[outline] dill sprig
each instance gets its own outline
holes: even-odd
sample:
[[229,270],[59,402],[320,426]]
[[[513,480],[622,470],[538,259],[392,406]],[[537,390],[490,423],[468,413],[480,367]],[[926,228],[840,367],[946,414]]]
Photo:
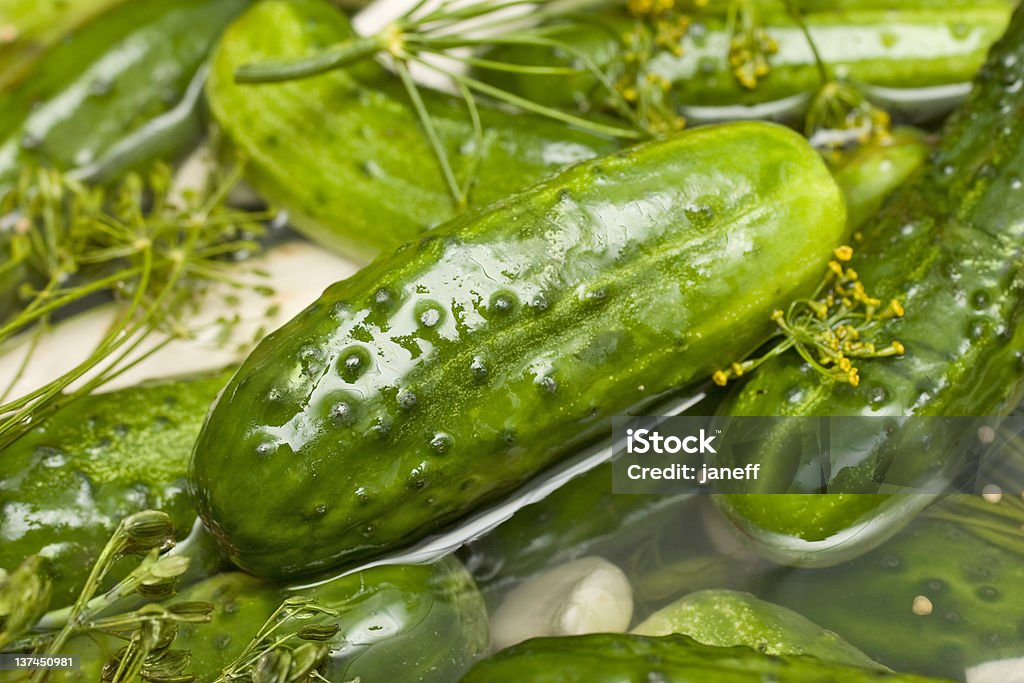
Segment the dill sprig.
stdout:
[[805,122],[805,134],[814,146],[835,152],[851,145],[861,145],[873,142],[884,142],[889,139],[891,132],[891,122],[888,112],[872,103],[861,90],[851,83],[839,80],[828,80],[812,98]]
[[238,680],[265,681],[269,683],[286,683],[290,681],[326,681],[317,670],[331,651],[328,643],[341,629],[337,622],[320,619],[315,623],[299,624],[318,617],[339,618],[342,611],[320,606],[313,597],[293,596],[284,600],[233,662],[224,669],[214,683],[231,683]]
[[[243,287],[229,268],[229,256],[258,250],[256,239],[268,214],[234,210],[226,205],[226,195],[243,173],[239,164],[206,193],[185,192],[180,198],[172,192],[172,174],[167,166],[158,163],[147,176],[132,174],[113,190],[94,189],[54,170],[39,169],[23,172],[17,186],[0,200],[0,216],[9,229],[8,260],[0,267],[24,271],[23,281],[15,285],[18,307],[5,319],[0,319],[0,345],[25,337],[30,338],[18,372],[0,392],[0,450],[64,404],[97,389],[175,339],[190,337],[188,318],[213,282]],[[54,320],[98,298],[114,300],[116,307],[111,325],[82,362],[45,385],[14,398],[9,396],[33,357],[38,339],[50,332]]]
[[770,57],[778,52],[778,43],[768,33],[763,24],[758,3],[754,0],[735,0],[731,3],[728,15],[728,25],[731,36],[729,47],[728,62],[736,81],[744,88],[751,90],[756,88],[759,81],[771,73]]
[[905,352],[904,344],[896,340],[881,342],[872,339],[884,322],[904,315],[904,310],[897,298],[884,303],[868,293],[857,272],[846,264],[852,259],[853,251],[850,246],[841,246],[834,251],[835,258],[829,262],[827,274],[812,297],[793,301],[786,310],[777,309],[771,315],[778,328],[775,336],[780,340],[762,355],[733,363],[728,367],[717,371],[711,377],[716,385],[725,386],[730,380],[751,372],[769,359],[793,349],[814,369],[829,379],[857,386],[860,380],[859,371],[853,362],[864,359],[900,356]]
[[[28,652],[40,655],[58,655],[71,637],[86,633],[101,634],[125,641],[126,645],[115,653],[103,670],[103,680],[115,683],[126,683],[142,677],[147,680],[185,682],[193,679],[187,672],[189,661],[188,652],[171,649],[180,623],[208,623],[214,606],[204,602],[180,602],[165,606],[150,602],[132,611],[100,617],[120,599],[134,594],[148,600],[161,600],[174,596],[176,581],[188,569],[188,558],[167,553],[174,545],[173,529],[169,517],[161,511],[146,510],[128,516],[121,521],[97,559],[78,597],[70,607],[44,616],[49,602],[50,593],[45,560],[37,556],[30,556],[0,584],[0,646],[9,651]],[[131,573],[102,595],[96,594],[110,570],[123,558],[134,555],[143,558]],[[34,683],[45,679],[46,669],[36,669],[28,679]]]
[[[600,135],[628,139],[640,139],[650,134],[618,89],[609,74],[575,46],[546,35],[544,30],[531,25],[552,17],[566,17],[583,7],[604,4],[609,0],[557,0],[537,6],[528,0],[443,0],[434,7],[422,0],[403,15],[374,35],[350,39],[308,56],[289,60],[274,60],[241,66],[235,73],[236,82],[245,83],[268,83],[310,77],[376,57],[383,57],[394,69],[406,91],[433,150],[454,201],[459,208],[467,205],[467,190],[472,184],[472,168],[468,178],[457,179],[445,148],[440,144],[431,114],[424,104],[410,67],[428,70],[447,78],[464,101],[473,122],[479,150],[482,135],[477,114],[477,97],[483,97]],[[585,71],[592,74],[606,92],[625,125],[592,119],[536,102],[476,78],[462,69],[461,64],[487,70],[531,74],[570,75]],[[539,67],[466,55],[464,51],[488,46],[539,46],[560,51],[573,59],[579,67]],[[507,12],[533,7],[527,22],[510,19]]]

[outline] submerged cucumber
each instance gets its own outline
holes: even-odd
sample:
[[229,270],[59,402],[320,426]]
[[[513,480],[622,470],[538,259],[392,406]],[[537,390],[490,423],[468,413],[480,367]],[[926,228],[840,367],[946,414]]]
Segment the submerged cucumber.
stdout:
[[[795,356],[775,359],[758,370],[722,408],[725,415],[991,415],[1009,412],[1019,402],[1024,346],[1024,288],[1020,287],[1024,271],[1024,129],[1019,125],[1024,109],[1024,13],[1018,11],[1005,38],[994,48],[970,98],[944,128],[942,140],[923,173],[888,202],[879,217],[863,227],[864,243],[855,255],[854,266],[879,299],[900,298],[907,314],[884,324],[881,333],[901,341],[907,350],[904,358],[867,361],[859,387],[827,381]],[[863,496],[856,493],[876,491],[887,470],[898,467],[904,473],[938,471],[945,465],[939,449],[894,449],[886,456],[886,439],[857,456],[837,455],[828,491],[846,496],[800,496],[750,495],[719,499],[765,555],[787,562],[827,563],[840,561],[880,543],[910,518],[904,510],[927,504],[925,496]],[[779,450],[766,447],[762,461],[781,473],[794,464]],[[788,423],[765,437],[765,444],[783,442]],[[861,522],[866,526],[851,538],[843,531]]]
[[745,647],[716,647],[703,645],[683,635],[670,635],[657,638],[622,634],[597,634],[581,636],[533,639],[507,649],[478,664],[462,679],[462,683],[492,683],[496,681],[514,681],[518,683],[681,683],[763,683],[770,681],[789,683],[823,683],[827,682],[862,683],[885,681],[892,683],[937,683],[939,679],[893,673],[822,661],[813,657],[796,655],[770,656]]
[[[291,221],[305,234],[329,247],[364,259],[416,238],[457,213],[454,201],[408,98],[395,76],[373,63],[297,81],[259,85],[234,83],[234,71],[242,65],[269,59],[303,56],[354,36],[347,19],[332,5],[320,0],[266,1],[255,6],[229,28],[217,50],[207,92],[212,114],[225,136],[249,158],[247,173],[254,186],[271,201],[288,210]],[[470,193],[471,204],[483,205],[524,188],[565,165],[614,150],[614,142],[573,130],[555,121],[506,111],[481,103],[479,110],[484,131],[482,147],[476,150],[472,123],[461,100],[425,90],[423,96],[459,179],[465,179],[479,153],[475,184]]]
[[537,503],[525,507],[492,531],[458,551],[489,599],[516,583],[546,568],[587,555],[617,557],[656,537],[693,507],[690,493],[677,496],[638,496],[613,494],[611,465],[602,465],[572,481]]
[[329,288],[320,300],[262,342],[245,362],[211,412],[196,447],[190,475],[203,520],[240,567],[262,576],[292,576],[365,559],[418,539],[509,490],[609,429],[609,418],[640,407],[669,390],[706,377],[716,364],[753,350],[771,330],[770,311],[815,285],[832,248],[844,235],[843,197],[816,152],[798,134],[773,124],[743,123],[703,128],[575,166],[547,182],[440,229]]
[[769,655],[809,655],[825,661],[869,668],[883,668],[858,649],[833,632],[826,630],[794,611],[759,599],[748,593],[721,589],[711,589],[692,593],[664,607],[648,617],[632,630],[634,634],[650,636],[662,636],[674,633],[688,636],[701,643],[720,647],[745,646]]
[[[1013,5],[1001,0],[988,0],[951,7],[933,3],[897,3],[894,9],[867,7],[808,12],[804,19],[822,58],[835,74],[859,84],[890,89],[912,89],[968,82],[983,62],[988,48],[1005,30]],[[726,16],[697,17],[681,41],[679,55],[660,47],[643,65],[643,73],[670,86],[666,97],[671,104],[698,117],[700,108],[760,105],[814,92],[822,85],[814,55],[800,27],[785,12],[781,1],[772,9],[764,8],[764,30],[778,45],[778,52],[767,57],[772,69],[751,90],[739,84],[729,60],[731,34]],[[571,45],[597,65],[617,75],[624,71],[629,50],[623,42],[637,23],[623,12],[610,12],[571,22],[554,22],[544,36]],[[543,104],[568,108],[608,108],[610,96],[587,71],[571,77],[502,71],[481,72],[491,82]],[[531,65],[572,64],[577,57],[543,45],[531,44],[497,48],[488,55],[492,59]],[[645,41],[654,42],[650,26],[644,26]],[[797,111],[808,104],[806,100],[796,104]]]
[[[331,652],[316,671],[331,683],[452,683],[485,653],[489,640],[486,611],[481,598],[466,570],[452,557],[431,565],[399,565],[373,568],[298,591],[284,590],[239,572],[219,574],[180,593],[169,604],[192,601],[211,602],[215,609],[210,624],[181,624],[172,648],[190,651],[190,672],[198,683],[216,681],[224,668],[233,663],[286,597],[314,598],[320,607],[339,611],[339,617],[321,614],[308,619],[285,622],[274,631],[274,638],[282,639],[305,627],[338,625],[338,631],[324,642]],[[70,683],[98,681],[100,667],[124,642],[100,636],[84,636],[70,642],[64,654],[79,654],[83,668],[50,679]]]
[[[953,496],[873,552],[836,567],[813,570],[780,569],[765,576],[757,591],[766,598],[794,608],[826,627],[839,630],[849,640],[886,665],[930,674],[960,678],[965,668],[990,660],[1024,656],[1021,609],[1024,586],[1024,542],[1020,530],[1024,520],[1024,504],[1007,496],[997,506],[975,497],[969,508],[962,505],[968,495]],[[998,543],[1000,530],[1009,543]]]
[[[229,377],[226,372],[187,379],[155,382],[137,387],[88,397],[71,403],[0,454],[0,567],[12,571],[28,554],[40,554],[48,559],[54,583],[52,605],[57,607],[72,603],[109,536],[124,516],[146,509],[160,509],[170,515],[179,539],[190,532],[195,516],[186,488],[188,457],[208,406]],[[125,567],[115,567],[111,579],[122,577]]]

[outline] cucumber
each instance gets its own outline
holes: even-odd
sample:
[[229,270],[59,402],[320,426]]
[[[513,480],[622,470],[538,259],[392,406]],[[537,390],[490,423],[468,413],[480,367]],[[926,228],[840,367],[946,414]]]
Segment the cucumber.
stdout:
[[[70,404],[0,453],[0,567],[11,571],[28,555],[39,554],[48,558],[53,581],[52,607],[70,604],[77,595],[99,554],[122,517],[144,509],[160,509],[170,515],[179,538],[188,534],[196,517],[185,486],[190,451],[208,407],[230,375],[224,371],[192,378],[148,383],[134,388],[86,397]],[[120,579],[131,566],[116,566],[110,580]]]
[[815,285],[832,248],[845,234],[843,197],[817,154],[800,135],[774,124],[742,123],[698,129],[575,166],[545,183],[450,224],[330,287],[319,300],[256,347],[215,405],[198,439],[191,467],[191,483],[202,519],[239,567],[261,576],[294,576],[364,560],[421,538],[507,491],[609,429],[609,418],[646,404],[666,391],[706,377],[717,362],[750,352],[771,331],[770,310]]
[[[827,381],[793,355],[764,364],[720,409],[723,415],[994,415],[1008,413],[1019,401],[1024,346],[1022,238],[1024,234],[1024,131],[1017,125],[1024,110],[1024,50],[1024,12],[1017,11],[1005,38],[994,48],[969,99],[944,127],[942,140],[923,172],[888,202],[880,215],[863,229],[864,242],[855,257],[856,269],[878,299],[900,298],[907,315],[884,323],[880,335],[900,340],[907,350],[903,358],[868,361],[859,387]],[[887,439],[858,455],[838,454],[828,491],[836,496],[745,495],[717,499],[765,555],[784,562],[825,564],[845,560],[882,542],[910,518],[905,512],[927,505],[928,496],[856,496],[878,490],[877,479],[893,466],[906,473],[940,470],[946,463],[928,451],[887,449]],[[761,460],[780,472],[794,463],[767,444]],[[765,436],[765,444],[783,443],[787,423]]]
[[70,33],[126,0],[79,0],[70,4],[63,0],[0,0],[0,91],[7,89],[19,81],[46,52]]
[[[286,622],[274,632],[274,638],[285,638],[305,626],[339,624],[339,631],[325,642],[331,652],[318,671],[330,683],[452,683],[485,653],[489,641],[486,612],[481,598],[466,570],[450,557],[433,565],[400,565],[374,568],[298,591],[284,590],[240,572],[221,573],[180,593],[170,602],[199,601],[213,603],[215,610],[210,624],[180,624],[172,648],[190,651],[192,672],[197,683],[211,683],[238,657],[286,597],[314,598],[319,606],[340,611],[338,618],[322,614],[306,620]],[[96,681],[102,665],[124,642],[99,636],[84,636],[71,641],[63,654],[78,654],[84,665],[78,672],[63,672],[55,681],[79,682]]]
[[656,638],[629,634],[597,634],[580,636],[533,639],[507,649],[474,666],[460,683],[491,683],[495,681],[515,681],[519,683],[696,683],[763,683],[767,681],[782,681],[789,683],[840,681],[847,683],[886,681],[893,683],[937,683],[939,679],[887,672],[822,661],[807,655],[769,656],[745,647],[716,647],[703,645],[683,635],[669,635]]
[[675,633],[688,636],[700,643],[720,647],[745,646],[769,655],[809,655],[825,661],[867,668],[883,668],[865,654],[833,632],[822,628],[797,612],[759,599],[748,593],[722,589],[710,589],[692,593],[670,604],[651,615],[633,629],[634,634],[649,636],[663,636]]
[[[84,175],[104,180],[141,160],[168,157],[181,151],[201,136],[195,101],[199,86],[189,87],[223,27],[247,5],[247,0],[137,0],[102,15],[46,54],[21,84],[0,94],[0,194],[14,182],[23,166],[39,165],[67,169],[82,167]],[[181,112],[175,108],[186,99]]]
[[887,197],[897,190],[923,166],[929,151],[923,132],[917,129],[906,127],[898,127],[884,140],[864,145],[842,156],[839,162],[833,170],[833,174],[846,199],[848,225],[854,230],[858,229],[875,216]]
[[[456,214],[456,206],[422,128],[397,78],[372,62],[347,71],[338,70],[305,80],[259,85],[234,83],[234,72],[239,66],[264,60],[305,55],[354,36],[347,19],[334,7],[320,0],[270,0],[257,4],[229,28],[217,49],[207,93],[212,115],[226,138],[248,158],[248,179],[267,199],[288,210],[291,221],[303,233],[326,246],[358,258],[367,258],[419,237]],[[517,114],[481,103],[479,115],[485,132],[470,204],[484,205],[531,184],[570,163],[615,150],[614,142],[574,130],[552,120]],[[424,100],[459,178],[463,179],[473,162],[474,137],[472,123],[461,100],[424,90]]]
[[[875,550],[852,561],[831,568],[811,570],[781,569],[765,576],[757,591],[766,598],[797,610],[827,627],[837,629],[849,640],[886,665],[928,674],[961,678],[965,668],[995,659],[1024,656],[1024,641],[1021,637],[1021,589],[1024,584],[1024,546],[1020,538],[1024,509],[1019,501],[1003,500],[997,506],[966,495],[955,495],[916,520],[896,537]],[[993,542],[990,530],[1002,528],[1011,541],[1009,545]],[[917,596],[927,598],[932,613],[914,612]],[[965,509],[962,500],[974,498],[974,503]]]
[[[898,8],[862,7],[807,12],[804,19],[823,59],[837,75],[866,86],[885,89],[889,97],[899,96],[889,90],[925,88],[968,82],[983,62],[988,48],[1004,31],[1014,5],[1002,0],[987,0],[950,6],[946,3],[894,3]],[[721,115],[751,116],[734,107],[751,107],[815,92],[821,84],[814,55],[799,26],[786,14],[780,1],[773,10],[765,7],[762,15],[765,31],[778,45],[778,52],[768,57],[772,70],[752,90],[739,84],[727,57],[732,36],[725,16],[699,16],[682,40],[680,55],[659,48],[644,66],[644,73],[668,83],[668,102],[690,115],[701,119],[712,115],[706,108],[725,107]],[[545,31],[545,36],[573,46],[598,66],[616,76],[622,73],[627,49],[622,39],[638,24],[623,11],[611,11],[568,22],[555,20]],[[608,95],[587,71],[571,77],[489,71],[480,75],[508,90],[544,104],[569,109],[609,108]],[[494,49],[488,56],[497,60],[530,65],[572,64],[574,57],[552,47],[519,45]],[[653,42],[650,25],[644,25],[646,40]],[[796,105],[798,111],[808,103],[804,99]]]

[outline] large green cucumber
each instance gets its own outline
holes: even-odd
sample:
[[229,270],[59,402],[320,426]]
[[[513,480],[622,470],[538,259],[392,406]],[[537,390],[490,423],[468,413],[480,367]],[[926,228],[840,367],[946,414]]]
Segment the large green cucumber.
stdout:
[[245,362],[211,412],[196,447],[191,472],[197,505],[205,522],[239,566],[259,575],[292,576],[362,560],[418,539],[505,492],[609,429],[608,418],[643,405],[669,390],[708,376],[716,364],[750,352],[770,330],[769,311],[813,286],[844,229],[844,200],[817,153],[799,135],[774,124],[742,123],[698,129],[574,166],[551,180],[447,226],[329,288],[319,301],[263,341]]
[[[340,611],[340,616],[319,615],[309,619],[287,623],[274,632],[275,638],[284,638],[305,626],[338,624],[338,632],[325,642],[331,653],[317,671],[331,683],[452,683],[485,653],[489,642],[486,609],[466,569],[450,557],[432,565],[401,565],[372,568],[299,591],[286,591],[240,572],[219,574],[182,592],[171,602],[198,601],[213,603],[215,610],[210,624],[181,624],[172,647],[191,652],[191,671],[198,683],[214,681],[225,667],[232,664],[286,597],[314,598],[319,606]],[[78,654],[83,661],[81,670],[64,674],[57,681],[94,681],[105,660],[124,643],[86,636],[70,642],[65,652]]]
[[[966,510],[960,502],[968,496],[958,495],[932,509],[937,514],[920,517],[891,541],[853,561],[823,570],[781,569],[765,576],[756,590],[765,598],[792,607],[826,627],[836,629],[857,646],[890,667],[960,678],[965,668],[995,659],[1024,656],[1022,633],[1021,592],[1024,585],[1024,543],[1020,537],[1024,516],[1024,504],[1006,498],[996,506],[979,499]],[[992,542],[992,531],[1001,529],[1008,539],[1017,536],[1009,545]],[[923,609],[919,597],[927,600]]]
[[[123,516],[145,509],[160,509],[170,515],[179,538],[187,535],[196,516],[187,494],[186,477],[190,452],[208,406],[229,378],[226,371],[188,379],[155,382],[128,389],[86,397],[72,403],[0,453],[0,567],[12,571],[27,555],[40,554],[48,558],[54,584],[52,606],[68,605],[76,597],[103,547]],[[116,578],[124,574],[120,566],[110,576]]]
[[194,102],[186,102],[180,115],[161,118],[182,102],[197,72],[223,27],[247,5],[247,0],[139,0],[114,9],[88,25],[49,52],[21,84],[0,95],[0,195],[24,167],[36,164],[64,169],[87,167],[91,175],[104,176],[114,171],[104,161],[120,170],[143,157],[150,159],[174,155],[201,135]]
[[880,668],[878,664],[834,632],[824,629],[800,614],[787,608],[761,600],[748,593],[723,589],[709,589],[691,593],[653,613],[633,629],[633,633],[649,636],[662,636],[674,633],[688,636],[701,643],[720,647],[745,646],[766,654],[777,655],[808,655],[826,661],[868,668]]
[[[858,83],[887,88],[918,88],[968,82],[983,62],[988,49],[1006,27],[1013,5],[1002,0],[988,0],[951,7],[944,3],[894,3],[894,9],[876,7],[827,8],[805,14],[805,21],[823,59],[837,75]],[[774,11],[764,8],[764,29],[778,44],[778,53],[770,56],[771,71],[752,90],[742,86],[734,76],[728,58],[731,33],[725,16],[700,17],[683,37],[679,54],[660,48],[644,67],[646,72],[670,84],[669,100],[678,107],[750,106],[814,92],[822,84],[813,53],[800,28],[783,10],[784,3],[778,2]],[[603,69],[621,70],[627,49],[622,41],[636,23],[623,12],[611,12],[576,21],[554,21],[544,35],[568,44]],[[601,107],[609,101],[596,79],[585,70],[571,77],[496,71],[481,73],[496,84],[542,103],[563,108]],[[551,47],[531,45],[497,48],[489,57],[518,64],[571,64],[576,57]]]
[[[725,415],[989,415],[1009,412],[1016,404],[1021,387],[1024,328],[1020,323],[1024,307],[1022,248],[1024,233],[1024,130],[1018,125],[1024,106],[1024,12],[1017,11],[1006,37],[994,48],[969,99],[944,128],[942,141],[922,174],[889,201],[878,218],[864,227],[864,242],[854,258],[858,273],[881,300],[901,299],[907,315],[884,324],[880,332],[905,344],[905,358],[866,362],[859,387],[827,381],[794,356],[779,358],[764,366],[721,409]],[[898,509],[920,507],[928,498],[851,495],[815,496],[746,495],[719,499],[764,553],[784,561],[823,563],[838,561],[881,542],[909,518]],[[879,448],[868,449],[855,459],[843,454],[833,459],[845,463],[833,473],[829,491],[838,494],[877,491],[876,479],[885,473],[884,440]],[[943,467],[938,448],[931,453],[898,451],[892,462],[908,474]],[[763,462],[782,471],[794,463],[766,445]],[[764,437],[766,444],[783,443],[788,422]],[[866,525],[850,539],[846,530],[858,524]]]
[[850,683],[885,681],[893,683],[935,683],[939,680],[827,662],[808,656],[797,655],[781,656],[766,655],[745,647],[715,647],[701,644],[683,635],[655,637],[621,634],[597,634],[593,635],[533,639],[507,649],[478,664],[462,679],[462,683],[492,683],[496,681],[515,681],[519,683],[682,683],[763,683],[767,681],[783,681],[787,683],[819,683],[839,681]]
[[[457,210],[435,156],[413,110],[395,77],[372,62],[349,71],[338,71],[298,81],[258,85],[234,83],[234,71],[242,65],[263,60],[302,56],[354,36],[347,20],[336,8],[321,0],[266,0],[251,9],[228,29],[216,53],[207,93],[212,114],[227,138],[249,158],[248,177],[262,194],[288,211],[291,221],[304,233],[327,246],[364,259],[421,236],[428,230],[454,216]],[[611,141],[573,130],[558,122],[510,112],[481,103],[479,110],[484,134],[470,203],[481,206],[527,186],[567,164],[611,151],[616,146]],[[471,121],[461,100],[424,90],[424,100],[460,180],[474,163],[474,135]]]

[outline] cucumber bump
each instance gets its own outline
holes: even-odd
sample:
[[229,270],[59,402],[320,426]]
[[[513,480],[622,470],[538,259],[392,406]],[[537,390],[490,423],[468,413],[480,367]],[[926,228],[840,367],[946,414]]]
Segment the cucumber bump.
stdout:
[[318,301],[259,345],[232,379],[206,421],[190,465],[197,510],[237,565],[260,576],[297,576],[366,559],[421,538],[518,485],[608,429],[609,417],[643,406],[667,391],[708,376],[717,367],[756,348],[771,331],[771,310],[814,288],[845,229],[844,199],[820,157],[801,136],[779,125],[740,123],[694,130],[581,164],[482,212],[459,219],[330,287]]

